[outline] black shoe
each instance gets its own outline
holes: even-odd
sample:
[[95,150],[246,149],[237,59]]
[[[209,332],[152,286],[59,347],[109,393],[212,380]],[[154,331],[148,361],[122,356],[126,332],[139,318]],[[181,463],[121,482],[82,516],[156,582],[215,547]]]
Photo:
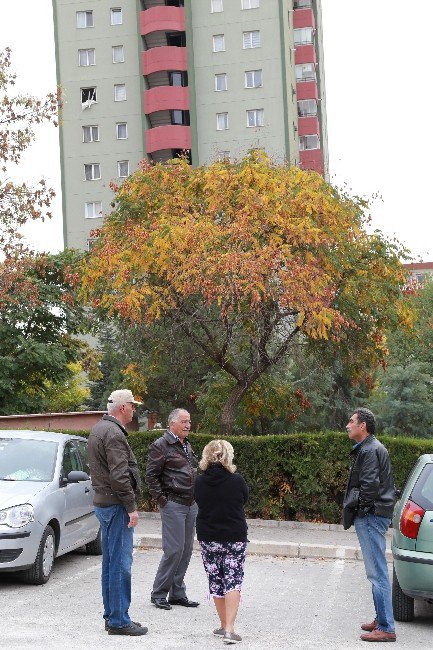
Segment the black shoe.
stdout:
[[151,602],[158,608],[166,610],[171,610],[172,608],[165,598],[161,597],[160,598],[156,597],[151,597]]
[[144,635],[148,632],[148,628],[136,625],[133,623],[125,627],[108,627],[108,635],[121,635],[136,636],[140,636]]
[[[107,632],[110,628],[108,621],[108,619],[104,619],[105,623],[105,629]],[[131,624],[136,626],[138,627],[142,627],[141,623],[137,622],[131,621]]]
[[176,599],[169,599],[170,606],[171,605],[177,605],[187,607],[195,607],[199,606],[199,603],[194,601],[189,600],[186,596],[182,598]]

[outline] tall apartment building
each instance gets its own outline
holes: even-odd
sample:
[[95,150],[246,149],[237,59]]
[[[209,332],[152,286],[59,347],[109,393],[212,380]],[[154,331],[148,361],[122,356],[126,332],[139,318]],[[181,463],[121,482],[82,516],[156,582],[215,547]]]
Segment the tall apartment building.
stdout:
[[110,212],[113,195],[110,182],[118,183],[135,170],[142,159],[164,161],[186,151],[193,165],[207,164],[220,157],[240,158],[251,148],[264,148],[275,161],[287,160],[304,168],[312,168],[328,177],[326,116],[320,0],[53,0],[58,83],[63,87],[64,103],[60,135],[65,246],[83,248],[91,243],[90,231],[101,226],[104,215]]

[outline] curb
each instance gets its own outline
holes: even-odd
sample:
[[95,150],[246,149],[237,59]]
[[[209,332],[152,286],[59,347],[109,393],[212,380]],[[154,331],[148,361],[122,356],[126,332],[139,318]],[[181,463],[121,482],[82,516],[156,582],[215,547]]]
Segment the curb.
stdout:
[[[319,530],[340,531],[344,530],[343,526],[339,524],[304,522],[281,520],[246,519],[249,526],[258,526],[266,528],[300,529],[311,530]],[[160,516],[158,512],[153,512],[139,511],[139,519],[160,520]]]
[[[265,541],[250,540],[247,549],[247,554],[252,555],[262,555],[280,557],[319,559],[362,560],[362,554],[360,548],[356,547],[337,545],[321,545],[304,543]],[[134,547],[140,550],[151,549],[162,549],[162,535],[152,534],[145,535],[134,535]],[[388,549],[386,555],[388,562],[392,562],[392,553]],[[200,551],[200,547],[198,541],[194,540],[194,550]]]

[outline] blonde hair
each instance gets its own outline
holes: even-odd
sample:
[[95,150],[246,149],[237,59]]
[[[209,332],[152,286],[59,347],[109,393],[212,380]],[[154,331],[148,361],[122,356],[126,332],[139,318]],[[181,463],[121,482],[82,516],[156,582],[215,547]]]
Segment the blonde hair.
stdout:
[[210,442],[204,447],[201,460],[199,464],[200,469],[204,471],[207,469],[210,464],[218,463],[233,474],[236,470],[236,466],[233,464],[234,452],[233,446],[227,441],[218,439]]

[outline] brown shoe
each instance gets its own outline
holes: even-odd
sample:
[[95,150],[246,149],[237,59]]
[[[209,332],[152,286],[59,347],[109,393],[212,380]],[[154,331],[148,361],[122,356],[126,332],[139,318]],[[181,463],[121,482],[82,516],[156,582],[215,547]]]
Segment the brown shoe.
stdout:
[[396,635],[397,634],[383,631],[377,628],[369,633],[360,636],[361,640],[371,642],[396,642]]
[[371,623],[367,623],[361,624],[361,629],[370,632],[377,628],[377,622],[375,618]]

